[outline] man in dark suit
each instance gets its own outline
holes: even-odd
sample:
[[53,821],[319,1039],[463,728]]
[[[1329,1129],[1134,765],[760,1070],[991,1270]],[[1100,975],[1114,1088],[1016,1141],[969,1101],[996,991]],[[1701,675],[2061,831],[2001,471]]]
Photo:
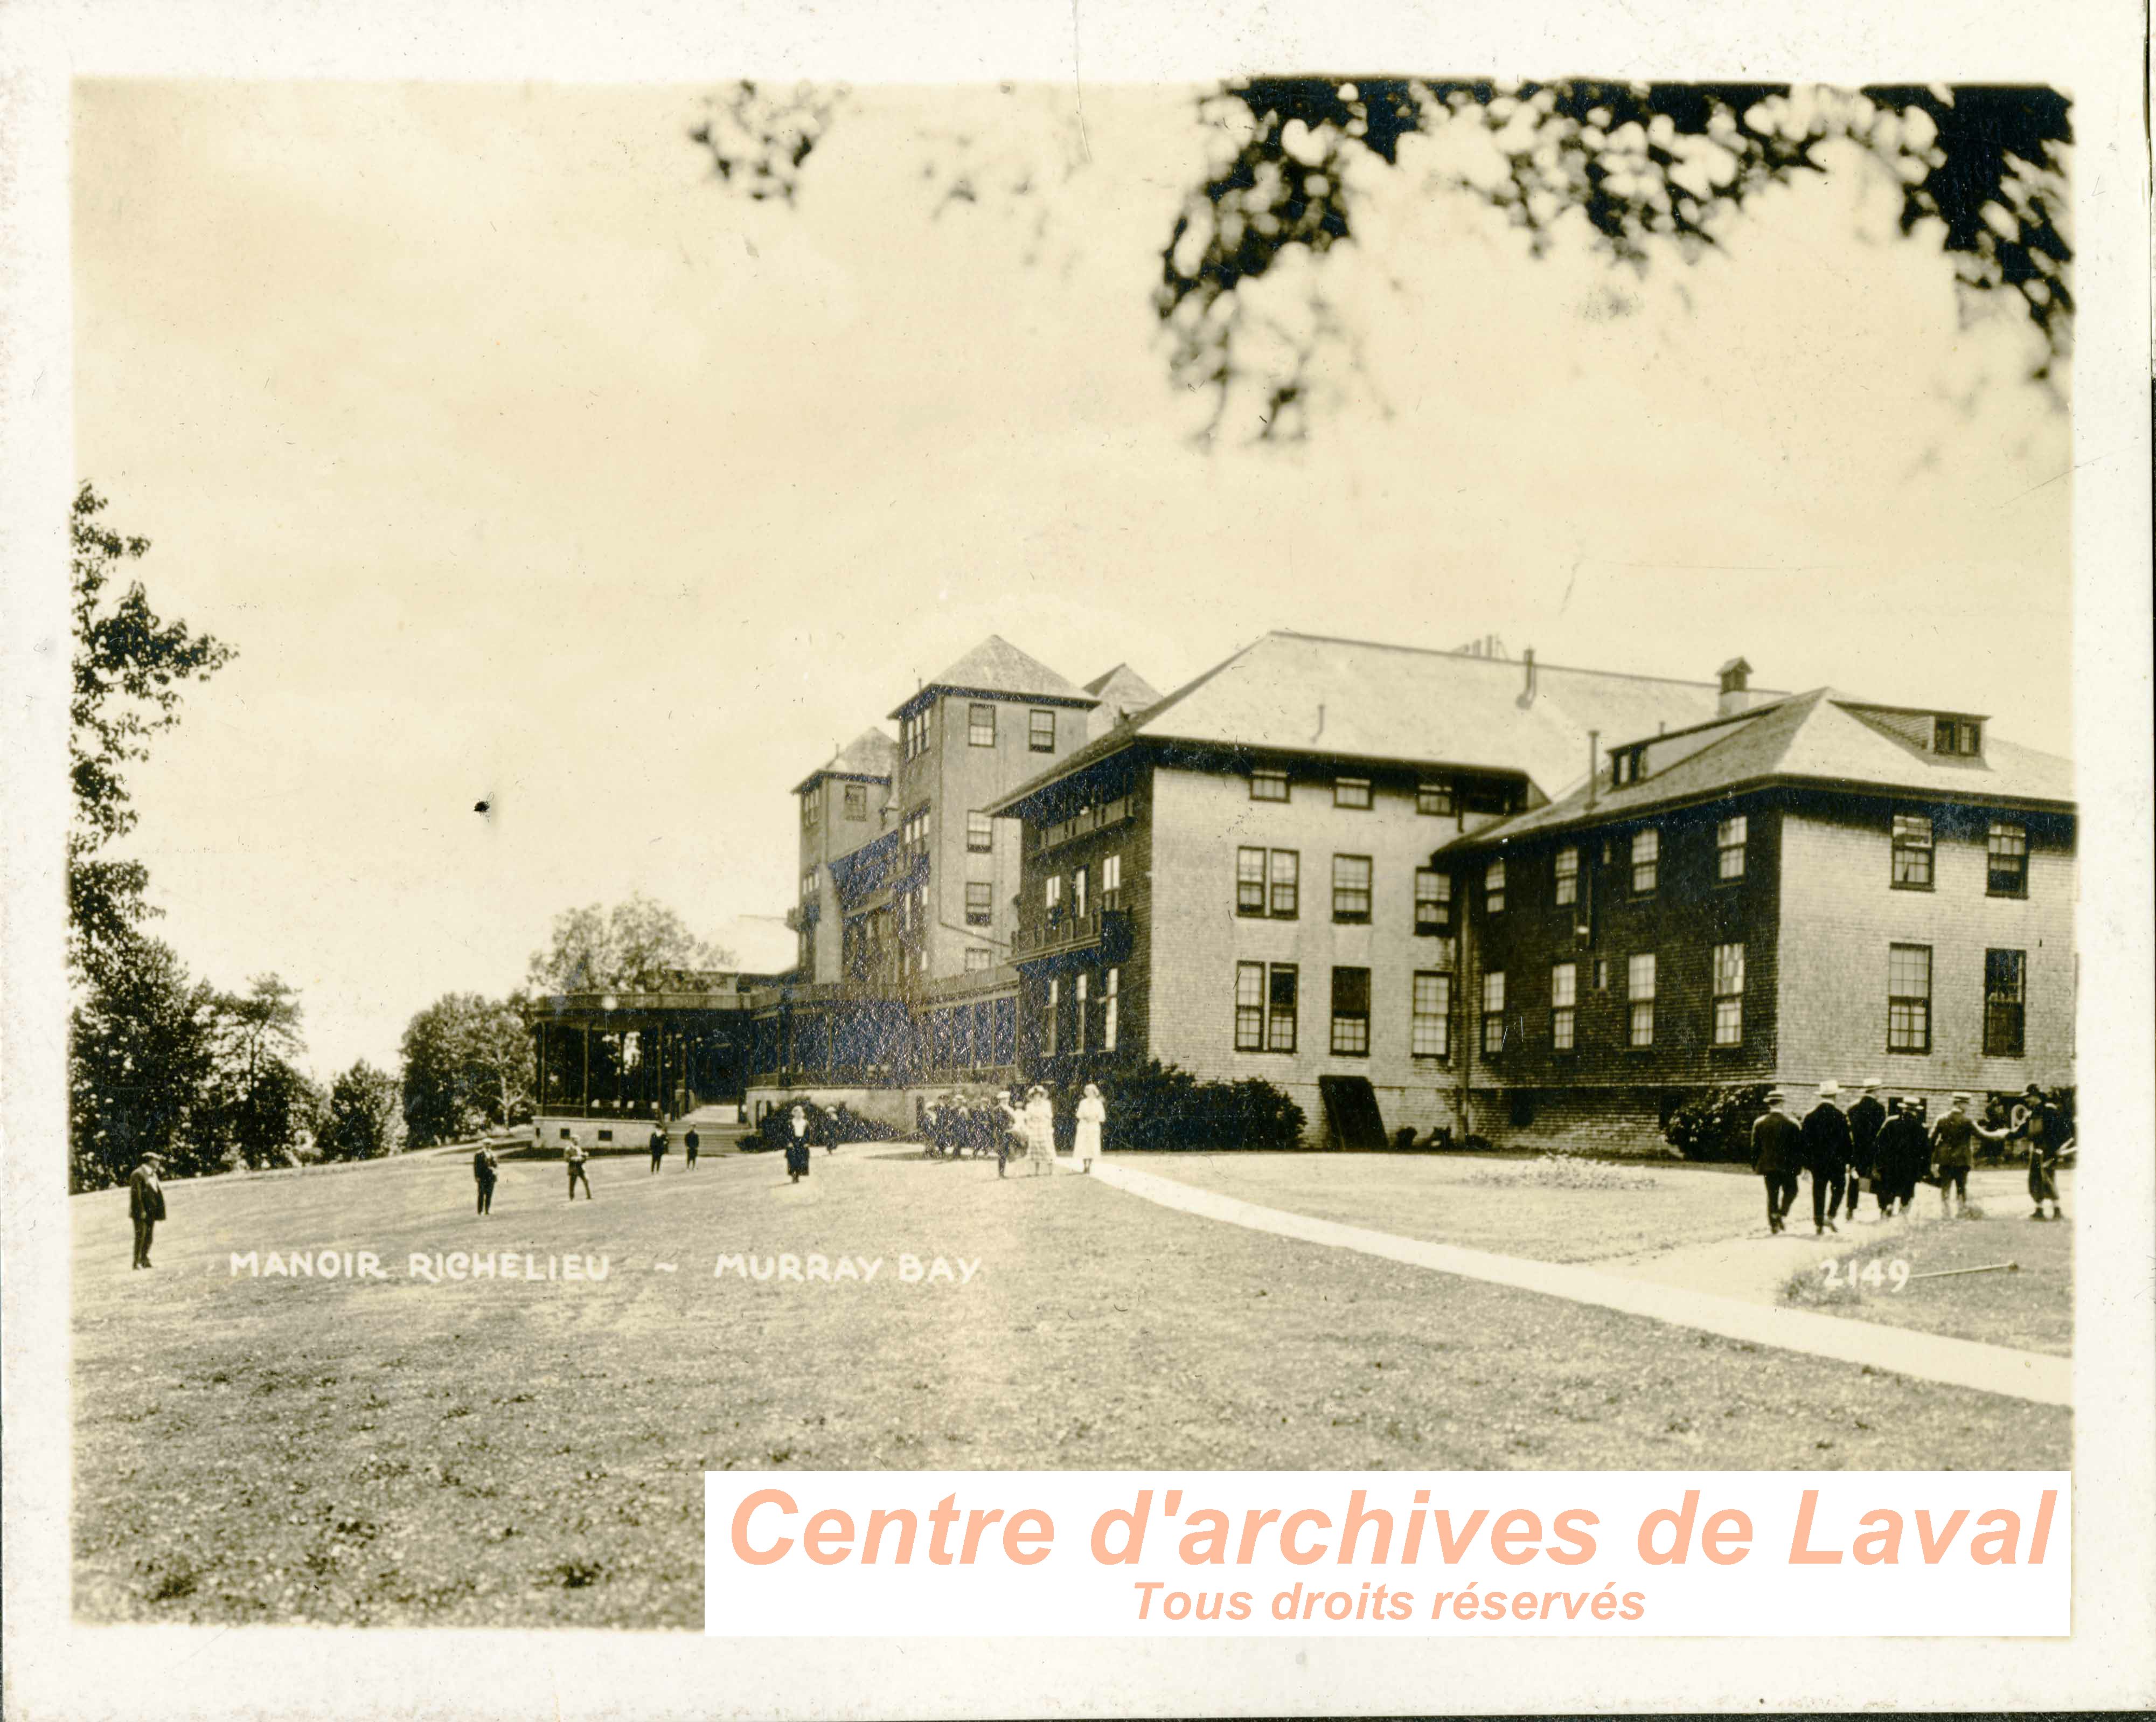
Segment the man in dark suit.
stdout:
[[1832,1215],[1842,1198],[1853,1148],[1848,1120],[1835,1103],[1839,1086],[1830,1079],[1818,1085],[1818,1103],[1801,1123],[1804,1163],[1811,1180],[1813,1207],[1816,1236],[1836,1230]]
[[1928,1169],[1929,1145],[1928,1134],[1912,1100],[1898,1101],[1893,1114],[1881,1128],[1875,1145],[1881,1216],[1890,1215],[1897,1209],[1906,1214],[1913,1198],[1914,1189]]
[[498,1160],[491,1149],[482,1144],[474,1154],[473,1169],[475,1183],[476,1213],[480,1216],[490,1214],[491,1204],[498,1176]]
[[129,1205],[134,1235],[132,1269],[149,1269],[154,1267],[150,1256],[155,1226],[166,1218],[166,1206],[161,1184],[162,1157],[154,1152],[146,1154],[131,1175],[129,1181]]
[[670,1146],[669,1133],[664,1121],[660,1120],[655,1124],[648,1143],[650,1157],[650,1170],[654,1175],[660,1171],[662,1161]]
[[693,1169],[697,1162],[700,1146],[700,1135],[692,1123],[686,1130],[684,1139],[685,1169]]
[[1886,1108],[1877,1097],[1878,1082],[1876,1078],[1864,1082],[1860,1097],[1851,1105],[1846,1115],[1853,1146],[1851,1165],[1851,1180],[1846,1210],[1851,1218],[1856,1219],[1861,1180],[1870,1180],[1881,1218],[1885,1215],[1888,1195],[1881,1176],[1876,1149],[1877,1139],[1887,1119]]
[[2049,1104],[2041,1088],[2033,1082],[2026,1087],[2022,1102],[2016,1107],[2009,1138],[2022,1141],[2028,1152],[2028,1187],[2033,1205],[2031,1220],[2044,1221],[2043,1206],[2047,1200],[2052,1208],[2051,1220],[2062,1220],[2056,1178],[2056,1166],[2066,1140],[2061,1112]]
[[1798,1169],[1802,1162],[1803,1145],[1801,1128],[1785,1109],[1786,1094],[1779,1088],[1770,1090],[1765,1098],[1770,1109],[1756,1120],[1753,1128],[1753,1164],[1764,1180],[1770,1232],[1778,1234],[1784,1230],[1784,1217],[1795,1197]]

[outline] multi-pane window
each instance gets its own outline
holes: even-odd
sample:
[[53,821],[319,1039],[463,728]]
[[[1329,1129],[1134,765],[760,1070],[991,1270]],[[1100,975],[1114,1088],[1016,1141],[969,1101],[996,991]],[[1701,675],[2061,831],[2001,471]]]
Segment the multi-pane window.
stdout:
[[1941,717],[1934,721],[1934,750],[1936,753],[1974,757],[1981,752],[1981,725],[1977,720]]
[[1335,807],[1367,810],[1372,806],[1372,789],[1368,779],[1341,777],[1334,779]]
[[1740,815],[1718,820],[1717,829],[1717,879],[1722,881],[1739,879],[1745,875],[1748,835],[1748,816]]
[[1270,912],[1276,918],[1296,918],[1299,914],[1299,852],[1292,850],[1274,850],[1270,852]]
[[1446,1059],[1450,1055],[1450,975],[1432,971],[1416,971],[1413,976],[1411,1008],[1411,1056]]
[[1448,784],[1424,782],[1417,785],[1417,812],[1421,815],[1451,816],[1455,810],[1453,787]]
[[1372,860],[1369,856],[1335,855],[1332,862],[1332,920],[1339,923],[1368,923],[1371,918]]
[[801,822],[805,830],[815,830],[820,822],[822,792],[820,783],[817,788],[803,795],[801,807]]
[[901,830],[901,844],[910,852],[925,854],[928,846],[930,815],[927,809],[924,807],[916,810],[904,820]]
[[867,813],[867,785],[860,784],[849,784],[843,786],[844,815],[850,821],[860,821],[865,820]]
[[801,895],[803,900],[813,899],[817,894],[817,871],[813,868],[804,871],[802,876]]
[[1119,1025],[1120,968],[1112,966],[1105,971],[1104,985],[1102,1045],[1103,1050],[1111,1052],[1117,1049]]
[[989,926],[993,921],[993,883],[973,882],[966,885],[965,923],[969,926]]
[[1632,836],[1630,848],[1630,875],[1632,892],[1636,895],[1652,893],[1657,889],[1659,862],[1659,828],[1649,826],[1636,831]]
[[1052,918],[1059,914],[1063,899],[1063,879],[1060,873],[1050,874],[1044,882],[1044,904]]
[[1932,949],[1928,945],[1890,944],[1888,969],[1888,1051],[1927,1055],[1931,1050],[1931,1005]]
[[1121,907],[1121,856],[1117,854],[1104,857],[1101,863],[1100,897],[1101,907],[1106,911]]
[[991,702],[970,702],[968,708],[968,743],[972,747],[993,748],[996,743],[996,707]]
[[1240,917],[1262,917],[1267,914],[1266,867],[1266,851],[1260,847],[1241,846],[1237,849],[1237,912]]
[[1644,748],[1631,748],[1612,753],[1612,780],[1614,786],[1621,787],[1636,782],[1643,775]]
[[964,969],[968,973],[985,971],[993,966],[993,954],[986,948],[975,947],[968,948],[964,953]]
[[988,853],[993,851],[993,820],[985,812],[968,811],[967,817],[967,846],[969,852]]
[[2020,1058],[2025,1053],[2025,953],[2020,950],[1988,949],[1985,959],[1984,1055],[1991,1057]]
[[1933,820],[1927,815],[1897,814],[1892,816],[1891,883],[1896,888],[1930,890],[1933,886],[1934,858]]
[[1337,967],[1332,970],[1330,1051],[1336,1056],[1367,1056],[1369,1050],[1370,987],[1371,970],[1359,967]]
[[1286,771],[1279,769],[1254,769],[1250,775],[1250,798],[1255,800],[1284,801],[1289,800],[1289,784]]
[[1555,852],[1553,871],[1553,902],[1559,906],[1574,904],[1578,902],[1578,851],[1575,846],[1566,846]]
[[1573,1050],[1575,1045],[1575,1021],[1578,973],[1576,962],[1568,961],[1553,964],[1551,969],[1552,1041],[1553,1050],[1562,1051]]
[[903,758],[910,762],[927,751],[929,743],[930,712],[926,709],[901,721]]
[[1486,971],[1482,978],[1481,1014],[1481,1042],[1483,1053],[1492,1056],[1502,1052],[1504,1046],[1505,973],[1501,971]]
[[1449,930],[1452,878],[1449,873],[1430,868],[1417,868],[1414,876],[1414,925],[1417,935],[1442,935]]
[[1743,1029],[1743,996],[1745,990],[1745,950],[1743,943],[1716,944],[1712,954],[1712,1044],[1721,1047],[1742,1045]]
[[1238,1051],[1295,1051],[1298,970],[1294,964],[1252,963],[1237,964],[1235,1046]]
[[1086,1050],[1088,1008],[1089,1009],[1090,974],[1081,973],[1075,978],[1075,995],[1074,1051],[1082,1055]]
[[1504,909],[1506,887],[1505,861],[1500,858],[1491,861],[1486,867],[1485,883],[1486,911],[1490,913],[1502,912]]
[[1987,887],[1989,895],[2018,897],[2027,895],[2027,845],[2025,827],[2019,822],[1994,821],[1989,824],[1987,841],[1988,861]]
[[1654,954],[1637,954],[1628,959],[1627,995],[1629,1007],[1628,1044],[1634,1048],[1646,1047],[1653,1045],[1657,972],[1656,958]]
[[1052,753],[1055,748],[1056,734],[1055,714],[1052,709],[1032,708],[1029,715],[1029,747],[1030,751]]

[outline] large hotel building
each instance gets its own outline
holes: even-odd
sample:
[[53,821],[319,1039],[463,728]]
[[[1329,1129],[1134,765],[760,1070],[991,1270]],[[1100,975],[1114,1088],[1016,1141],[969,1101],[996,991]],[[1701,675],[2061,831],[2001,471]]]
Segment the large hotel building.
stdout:
[[[1742,659],[1702,681],[1671,681],[1508,659],[1493,644],[1444,652],[1274,632],[1163,697],[1125,665],[1081,685],[992,637],[892,709],[898,736],[870,727],[798,784],[798,964],[788,976],[683,978],[701,996],[555,1000],[540,1020],[547,1133],[597,1136],[615,1119],[812,1092],[900,1120],[952,1084],[1083,1077],[1156,1059],[1208,1079],[1264,1077],[1301,1104],[1313,1145],[1354,1146],[1436,1126],[1496,1139],[1645,1145],[1686,1096],[1724,1082],[1878,1079],[1889,1092],[1929,1095],[2072,1082],[2074,818],[2069,763],[1992,736],[1984,716],[1755,689]],[[573,1080],[598,1041],[611,1093]],[[640,1087],[617,1073],[658,1063]]]

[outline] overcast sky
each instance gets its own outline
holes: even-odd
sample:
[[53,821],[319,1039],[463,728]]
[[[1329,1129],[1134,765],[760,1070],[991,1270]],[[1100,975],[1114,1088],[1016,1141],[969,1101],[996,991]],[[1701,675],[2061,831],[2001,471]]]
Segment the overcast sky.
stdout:
[[[446,990],[507,990],[561,908],[645,890],[757,962],[783,958],[796,866],[791,784],[992,630],[1081,681],[1124,659],[1166,690],[1275,626],[1446,648],[1489,632],[1548,661],[1702,678],[1740,651],[1768,684],[1989,712],[2014,739],[2065,753],[2070,738],[2069,425],[2059,405],[2029,383],[2026,326],[1959,316],[1949,268],[1928,234],[1903,240],[1884,175],[1863,163],[1760,198],[1718,255],[1637,278],[1573,245],[1538,260],[1473,200],[1422,193],[1415,139],[1325,275],[1363,340],[1362,366],[1301,445],[1198,447],[1198,404],[1171,390],[1149,295],[1178,202],[1206,159],[1188,92],[1086,89],[1081,127],[1065,90],[859,92],[807,169],[798,208],[752,204],[722,189],[686,136],[697,90],[107,84],[81,87],[75,146],[79,470],[110,498],[110,524],[155,541],[142,571],[157,604],[239,648],[135,778],[161,935],[220,985],[273,969],[301,989],[316,1071],[392,1061],[408,1016]],[[1030,165],[1050,195],[935,209],[960,134],[998,177]]]

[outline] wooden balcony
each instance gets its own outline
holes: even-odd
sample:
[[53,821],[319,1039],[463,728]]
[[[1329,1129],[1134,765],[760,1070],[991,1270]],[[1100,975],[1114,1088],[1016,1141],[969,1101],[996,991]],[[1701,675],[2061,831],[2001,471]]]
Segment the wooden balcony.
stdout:
[[1065,913],[1019,926],[1013,938],[1012,961],[1018,964],[1032,963],[1098,950],[1112,959],[1127,954],[1132,934],[1127,911],[1100,908],[1082,916]]

